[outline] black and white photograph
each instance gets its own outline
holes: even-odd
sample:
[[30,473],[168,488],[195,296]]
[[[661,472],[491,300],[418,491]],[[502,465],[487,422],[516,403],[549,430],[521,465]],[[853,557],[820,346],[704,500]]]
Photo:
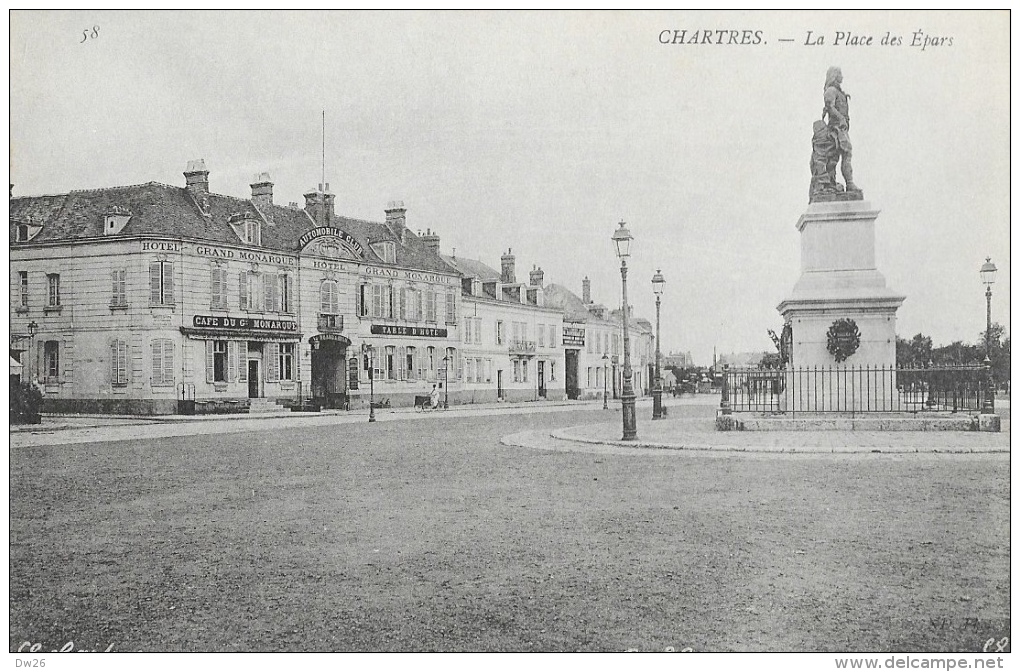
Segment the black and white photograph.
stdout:
[[[322,669],[381,663],[355,654],[656,653],[639,661],[659,669],[1008,669],[1011,652],[1010,317],[1011,11],[213,10],[9,10],[9,665],[27,669],[217,669],[234,664]],[[419,655],[396,661],[465,669],[499,659]],[[542,666],[619,664],[619,660],[536,657],[511,659]]]

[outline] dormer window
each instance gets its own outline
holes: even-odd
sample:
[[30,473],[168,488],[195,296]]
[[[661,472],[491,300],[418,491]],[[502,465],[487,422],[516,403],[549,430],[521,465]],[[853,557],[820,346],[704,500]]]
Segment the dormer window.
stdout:
[[383,262],[394,264],[396,263],[396,244],[392,241],[384,241],[372,244],[373,251],[381,258]]
[[117,208],[104,215],[103,222],[103,235],[112,235],[120,233],[124,228],[131,217],[130,213]]
[[256,216],[249,212],[237,213],[230,216],[229,222],[235,233],[243,242],[252,245],[261,246],[261,222]]
[[246,220],[244,223],[244,233],[243,238],[244,242],[255,245],[261,245],[261,228],[260,223],[254,220]]
[[15,236],[15,242],[26,242],[30,240],[41,231],[42,226],[25,223],[16,223],[14,232]]

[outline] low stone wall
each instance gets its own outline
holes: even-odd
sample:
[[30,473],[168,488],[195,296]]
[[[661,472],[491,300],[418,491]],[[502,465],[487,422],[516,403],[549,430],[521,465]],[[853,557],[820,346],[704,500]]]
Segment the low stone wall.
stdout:
[[46,398],[43,403],[42,412],[60,414],[99,414],[122,415],[169,415],[177,413],[177,401],[162,399],[106,399]]
[[765,416],[750,414],[733,414],[728,416],[718,415],[716,428],[721,431],[941,431],[999,431],[999,424],[984,420],[976,416],[962,414],[952,415],[887,415],[866,417],[825,415],[793,418],[782,416]]

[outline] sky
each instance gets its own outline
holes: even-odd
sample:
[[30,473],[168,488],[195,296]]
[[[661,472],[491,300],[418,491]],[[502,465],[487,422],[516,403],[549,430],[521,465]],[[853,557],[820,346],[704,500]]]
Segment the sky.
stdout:
[[[255,174],[271,173],[276,203],[298,202],[322,180],[323,167],[341,215],[381,221],[388,201],[404,200],[410,228],[439,232],[443,253],[479,259],[498,270],[502,253],[512,248],[520,279],[536,264],[545,271],[545,282],[563,284],[580,295],[582,277],[591,277],[593,300],[616,307],[622,299],[619,266],[610,237],[622,219],[634,235],[627,290],[636,315],[655,320],[651,275],[660,268],[667,282],[662,301],[662,351],[691,351],[697,363],[711,363],[712,354],[772,349],[766,330],[782,328],[776,306],[789,295],[801,272],[797,220],[807,207],[812,122],[820,117],[825,71],[840,65],[850,102],[855,180],[880,215],[876,223],[876,258],[889,286],[907,297],[897,316],[898,335],[929,334],[935,343],[976,342],[985,325],[985,300],[978,270],[988,255],[999,269],[993,300],[993,321],[1010,324],[1010,100],[1008,12],[360,12],[169,12],[17,11],[10,13],[10,180],[19,196],[158,181],[183,187],[186,162],[204,158],[213,192],[247,198]],[[686,44],[661,44],[683,29]]]

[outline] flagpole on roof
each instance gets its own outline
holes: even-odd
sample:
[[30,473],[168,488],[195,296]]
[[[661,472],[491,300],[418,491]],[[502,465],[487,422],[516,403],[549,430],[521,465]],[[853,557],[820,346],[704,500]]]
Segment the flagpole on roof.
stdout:
[[325,113],[323,109],[322,114],[322,165],[321,163],[322,178],[320,184],[320,191],[322,191],[322,201],[319,213],[319,226],[324,226],[325,222],[325,209],[326,205],[325,192]]

